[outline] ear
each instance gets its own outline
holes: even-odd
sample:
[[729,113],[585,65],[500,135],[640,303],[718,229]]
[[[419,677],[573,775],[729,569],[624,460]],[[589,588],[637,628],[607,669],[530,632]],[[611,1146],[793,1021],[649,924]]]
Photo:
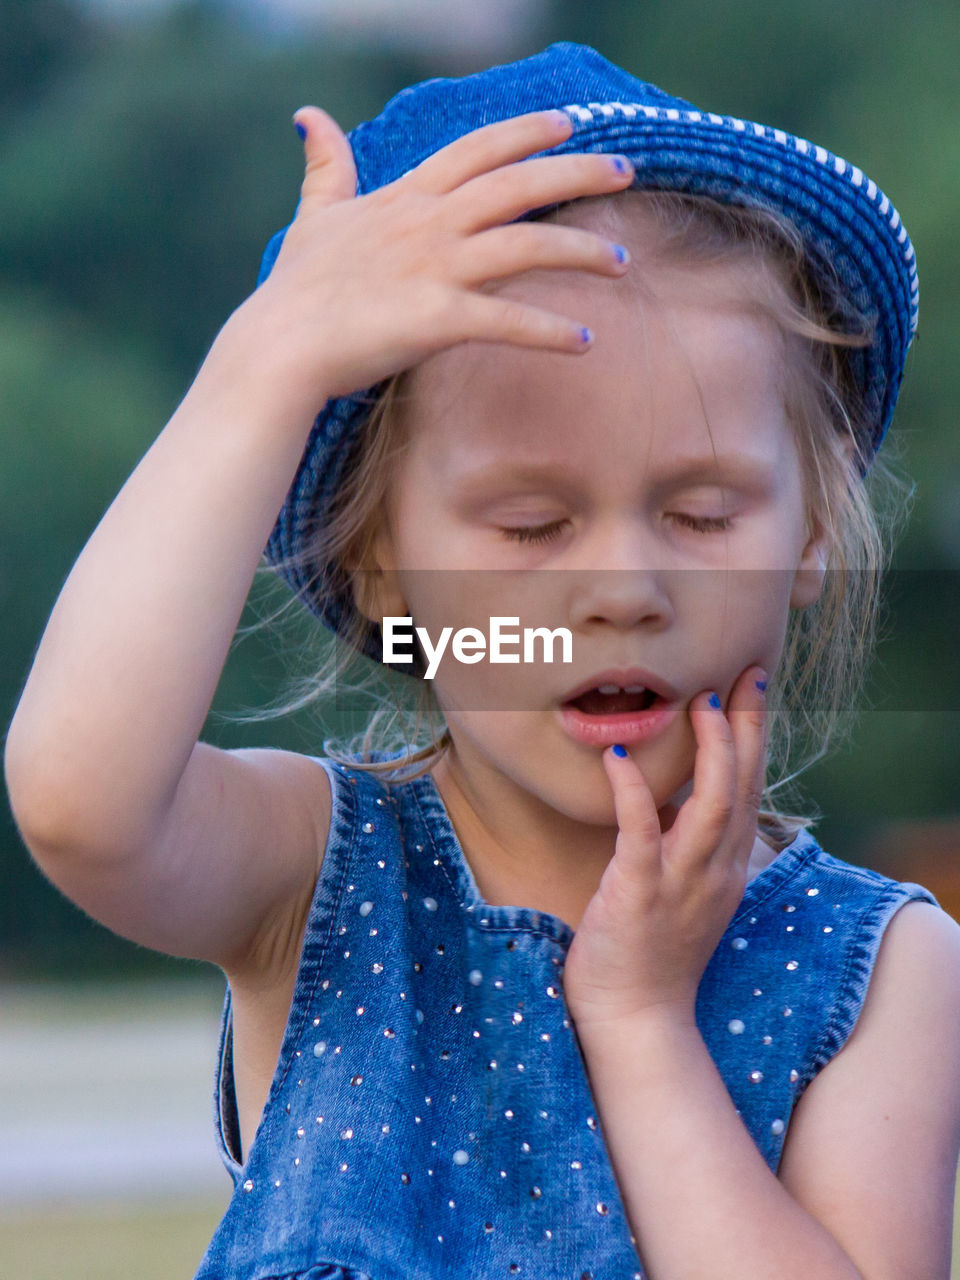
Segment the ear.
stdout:
[[[808,525],[809,535],[796,571],[790,597],[790,607],[795,608],[806,608],[816,602],[822,593],[830,549],[827,533],[820,518],[811,511]],[[841,446],[848,470],[853,466],[857,450],[855,441],[852,436],[843,440]]]
[[362,558],[350,566],[351,576],[351,588],[355,605],[361,615],[380,627],[384,616],[408,616],[409,610],[401,590],[395,566],[395,558],[392,539],[388,530],[382,522],[376,533],[371,539]]
[[817,601],[822,593],[829,554],[829,543],[826,531],[821,521],[815,516],[811,515],[812,526],[793,579],[789,602],[791,608],[800,609],[808,607]]

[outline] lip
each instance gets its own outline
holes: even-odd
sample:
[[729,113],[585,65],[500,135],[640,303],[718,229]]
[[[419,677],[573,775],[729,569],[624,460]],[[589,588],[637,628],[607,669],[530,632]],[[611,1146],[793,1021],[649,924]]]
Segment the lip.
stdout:
[[605,747],[618,743],[628,745],[644,742],[662,733],[674,719],[681,707],[681,702],[676,700],[668,702],[658,699],[654,705],[644,711],[624,712],[608,715],[589,715],[570,705],[561,705],[558,709],[558,716],[562,727],[569,736],[588,746]]
[[[674,702],[679,700],[680,694],[673,686],[646,670],[638,667],[606,668],[591,675],[564,695],[560,702],[568,703],[597,686],[605,684],[616,684],[622,687],[629,685],[641,685],[655,694],[665,702]],[[588,719],[598,721],[614,720],[614,716],[599,717],[595,716]],[[621,713],[619,718],[638,715],[648,713]]]

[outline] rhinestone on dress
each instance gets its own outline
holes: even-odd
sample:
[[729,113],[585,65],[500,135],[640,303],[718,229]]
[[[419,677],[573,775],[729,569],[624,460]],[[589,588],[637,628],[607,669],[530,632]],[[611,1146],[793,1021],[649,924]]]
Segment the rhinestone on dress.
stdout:
[[458,1149],[453,1154],[452,1158],[454,1163],[461,1166],[467,1164],[470,1158],[468,1152],[462,1149]]
[[736,950],[744,950],[748,945],[748,940],[742,937],[737,937],[731,940],[731,947]]
[[745,1025],[743,1021],[739,1019],[731,1019],[728,1024],[728,1030],[734,1034],[739,1034],[743,1032],[745,1028]]
[[758,1083],[763,1080],[763,1073],[758,1070],[754,1070],[749,1073],[749,1079],[753,1082]]
[[364,833],[371,834],[374,830],[374,825],[371,821],[367,821],[362,824],[362,829]]
[[787,962],[785,966],[786,969],[792,971],[796,970],[798,968],[799,962],[795,960],[790,960],[792,961]]
[[773,1134],[778,1135],[784,1131],[785,1125],[783,1120],[779,1118],[772,1120],[770,1128]]

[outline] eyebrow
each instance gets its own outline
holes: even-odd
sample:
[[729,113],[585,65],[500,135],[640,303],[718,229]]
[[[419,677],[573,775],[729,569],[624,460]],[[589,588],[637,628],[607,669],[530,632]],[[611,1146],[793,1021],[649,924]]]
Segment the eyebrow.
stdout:
[[[658,487],[701,481],[744,484],[748,487],[763,487],[769,484],[775,472],[771,463],[739,453],[729,453],[688,458],[668,467],[657,481]],[[466,470],[457,477],[457,483],[473,486],[507,485],[514,487],[542,483],[561,489],[573,489],[578,477],[567,468],[553,464],[497,462]]]

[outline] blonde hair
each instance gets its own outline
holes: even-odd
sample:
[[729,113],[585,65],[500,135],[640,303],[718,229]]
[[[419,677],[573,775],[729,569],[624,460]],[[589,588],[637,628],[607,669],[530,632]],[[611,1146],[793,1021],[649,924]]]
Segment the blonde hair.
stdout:
[[[538,216],[602,231],[617,230],[626,241],[638,215],[655,232],[642,243],[645,257],[668,266],[737,268],[738,295],[745,286],[749,302],[774,321],[787,342],[782,382],[786,411],[795,431],[809,519],[820,523],[830,548],[824,587],[817,602],[805,609],[791,609],[780,665],[768,683],[769,755],[760,824],[767,838],[780,847],[820,816],[788,811],[799,795],[795,779],[840,742],[850,728],[876,638],[880,584],[913,489],[897,472],[889,443],[882,457],[871,462],[870,433],[847,354],[871,341],[869,320],[856,312],[820,262],[814,274],[800,232],[789,220],[767,209],[723,204],[708,197],[671,192],[630,190],[611,197],[593,197],[554,207]],[[453,741],[430,682],[391,670],[381,694],[365,678],[341,673],[358,663],[378,667],[361,655],[365,644],[378,641],[378,627],[355,609],[349,611],[312,674],[296,679],[283,705],[235,718],[248,721],[280,716],[338,694],[341,687],[372,696],[374,708],[364,730],[337,743],[326,738],[322,749],[330,758],[378,773],[388,782],[410,779],[430,770]],[[389,491],[392,463],[406,446],[405,372],[390,378],[355,436],[334,507],[304,557],[317,592],[351,589],[367,565]],[[427,741],[418,746],[418,733],[427,725]],[[394,759],[374,760],[371,755],[389,753]]]

